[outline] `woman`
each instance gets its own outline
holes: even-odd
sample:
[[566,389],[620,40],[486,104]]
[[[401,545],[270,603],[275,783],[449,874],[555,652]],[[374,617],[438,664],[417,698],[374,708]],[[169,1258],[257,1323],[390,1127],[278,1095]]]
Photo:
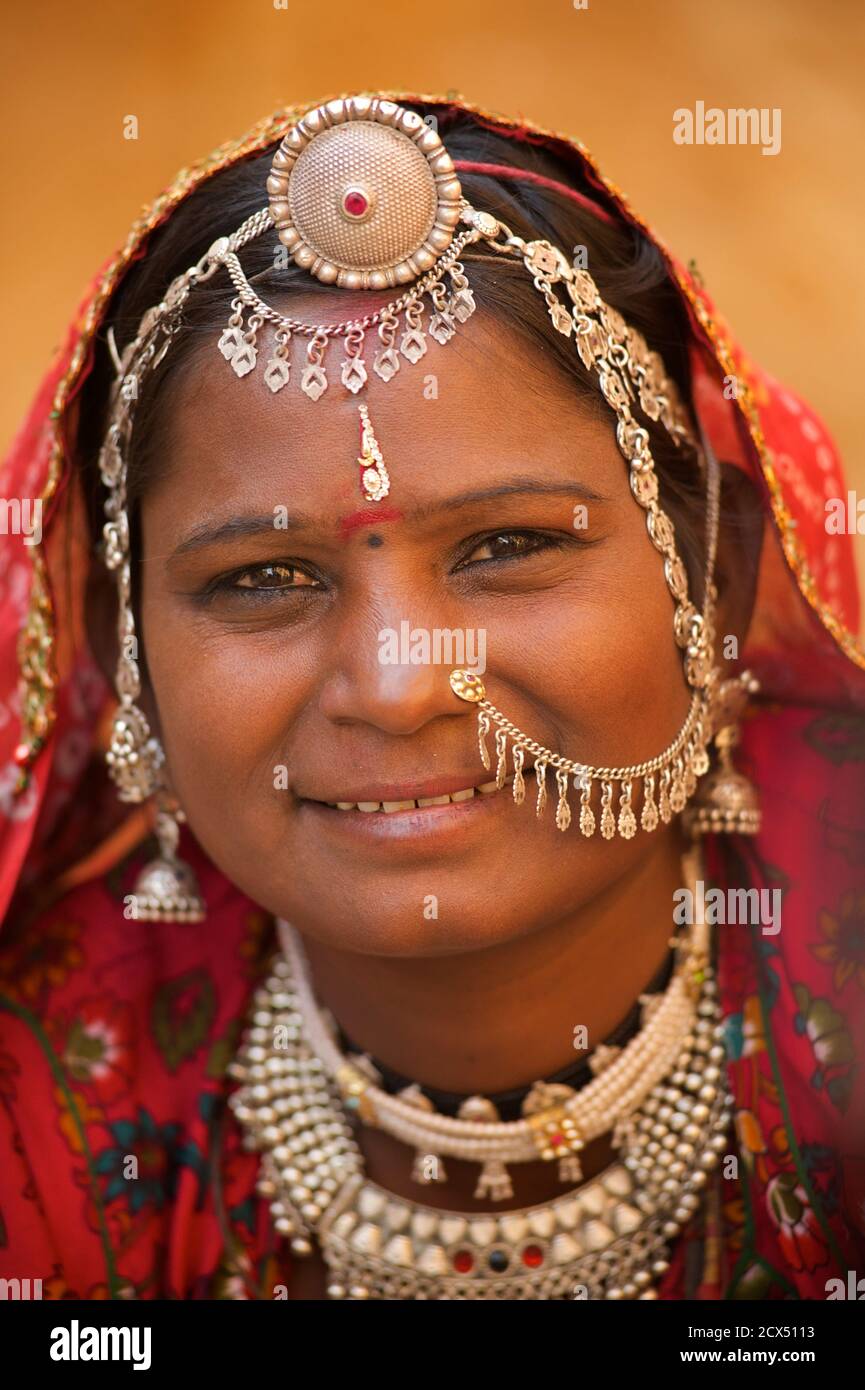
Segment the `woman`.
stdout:
[[823,528],[823,497],[844,494],[833,446],[813,414],[730,346],[701,287],[666,252],[574,142],[456,101],[397,96],[280,112],[180,176],[101,275],[11,452],[5,492],[44,499],[42,546],[4,537],[7,768],[3,804],[4,1276],[42,1275],[46,1296],[214,1298],[817,1298],[856,1261],[855,1008],[862,985],[861,741],[865,679],[851,551]]

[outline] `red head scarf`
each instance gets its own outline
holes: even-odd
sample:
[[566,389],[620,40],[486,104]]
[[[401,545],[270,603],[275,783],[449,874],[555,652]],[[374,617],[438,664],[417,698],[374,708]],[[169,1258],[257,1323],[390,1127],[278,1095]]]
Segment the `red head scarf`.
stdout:
[[[11,1159],[0,1203],[0,1276],[43,1277],[44,1296],[268,1297],[290,1277],[291,1257],[254,1194],[258,1157],[244,1152],[226,1104],[227,1065],[261,962],[269,920],[214,868],[187,835],[184,847],[208,901],[207,931],[151,923],[140,932],[122,917],[122,897],[142,860],[149,812],[118,805],[94,772],[113,698],[85,642],[83,595],[91,547],[75,455],[78,399],[108,302],[131,262],[147,253],[150,235],[191,191],[223,167],[274,145],[306,108],[281,110],[181,174],[134,226],[124,247],[95,279],[7,457],[2,488],[5,497],[42,498],[42,544],[7,534],[0,543],[0,912],[12,906],[0,958],[0,1144]],[[846,495],[840,464],[826,428],[807,406],[750,362],[732,341],[701,285],[661,246],[670,274],[690,310],[695,406],[718,457],[741,468],[758,486],[770,522],[764,543],[755,612],[743,660],[761,678],[763,698],[746,726],[742,760],[760,788],[765,824],[754,845],[734,847],[755,887],[783,887],[783,930],[774,937],[746,927],[720,928],[718,963],[736,1113],[739,1171],[718,1180],[702,1220],[681,1239],[661,1297],[825,1297],[826,1281],[856,1263],[857,1226],[865,1223],[852,1117],[856,1113],[854,1024],[865,998],[865,655],[856,640],[859,610],[851,543],[825,531],[825,498]],[[389,93],[402,104],[422,102],[440,115],[464,111],[495,132],[551,150],[573,173],[572,194],[604,220],[627,219],[660,244],[580,144],[527,123],[494,115],[464,102]],[[718,882],[729,872],[730,857],[710,843],[709,868]],[[92,847],[82,859],[74,841],[83,821]],[[126,1182],[128,1156],[138,1159],[138,1178]]]

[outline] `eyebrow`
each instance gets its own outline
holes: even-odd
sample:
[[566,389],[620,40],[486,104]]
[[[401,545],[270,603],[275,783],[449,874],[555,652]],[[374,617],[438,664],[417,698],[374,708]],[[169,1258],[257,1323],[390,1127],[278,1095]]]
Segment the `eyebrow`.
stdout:
[[212,545],[271,532],[295,531],[305,529],[312,524],[312,518],[298,513],[285,517],[276,527],[273,513],[258,514],[231,518],[215,525],[205,521],[192,529],[172,552],[171,558],[197,551]]
[[[549,483],[534,479],[519,477],[488,488],[469,491],[421,505],[405,515],[405,520],[410,523],[423,522],[440,513],[452,511],[478,503],[505,498],[533,495],[575,498],[585,502],[607,502],[608,497],[586,484],[575,481],[566,483]],[[235,517],[214,525],[207,522],[200,523],[180,542],[173,552],[171,558],[198,551],[212,545],[271,532],[295,532],[314,529],[320,523],[307,514],[297,512],[281,518],[280,527],[275,527],[273,513]]]
[[414,522],[424,521],[436,513],[452,510],[480,502],[513,496],[534,495],[557,497],[575,497],[588,502],[605,502],[609,499],[588,485],[576,481],[559,483],[549,483],[526,477],[518,477],[489,488],[469,491],[452,497],[421,505],[407,515],[406,520]]

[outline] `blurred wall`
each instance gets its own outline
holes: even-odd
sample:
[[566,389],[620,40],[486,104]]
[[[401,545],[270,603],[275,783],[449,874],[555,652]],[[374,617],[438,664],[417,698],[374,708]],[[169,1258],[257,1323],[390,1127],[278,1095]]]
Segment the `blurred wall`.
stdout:
[[[91,275],[123,239],[133,218],[181,168],[281,104],[367,88],[405,88],[438,93],[453,89],[477,102],[579,136],[683,260],[695,259],[707,286],[750,354],[815,403],[843,449],[851,485],[865,498],[865,459],[860,421],[865,299],[861,261],[865,119],[861,66],[865,43],[865,5],[855,0],[590,0],[579,10],[572,0],[500,0],[482,5],[446,0],[424,7],[394,0],[330,0],[323,7],[284,0],[139,0],[133,3],[45,0],[4,7],[1,112],[4,135],[4,206],[0,245],[5,272],[0,447],[5,447]],[[781,108],[781,153],[765,157],[759,147],[675,144],[672,112],[700,101],[708,106]],[[123,120],[131,114],[139,120],[139,139],[123,139]],[[860,567],[865,581],[865,536],[858,536]]]

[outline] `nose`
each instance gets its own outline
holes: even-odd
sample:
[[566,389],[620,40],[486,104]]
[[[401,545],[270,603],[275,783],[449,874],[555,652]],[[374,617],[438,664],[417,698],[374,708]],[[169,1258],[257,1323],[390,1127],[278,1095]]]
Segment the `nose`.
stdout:
[[371,622],[339,643],[339,664],[326,681],[319,700],[323,715],[335,723],[363,722],[391,735],[411,735],[439,716],[465,716],[469,708],[455,696],[449,681],[450,670],[458,664],[454,634],[460,630],[424,625],[399,616],[386,626]]

